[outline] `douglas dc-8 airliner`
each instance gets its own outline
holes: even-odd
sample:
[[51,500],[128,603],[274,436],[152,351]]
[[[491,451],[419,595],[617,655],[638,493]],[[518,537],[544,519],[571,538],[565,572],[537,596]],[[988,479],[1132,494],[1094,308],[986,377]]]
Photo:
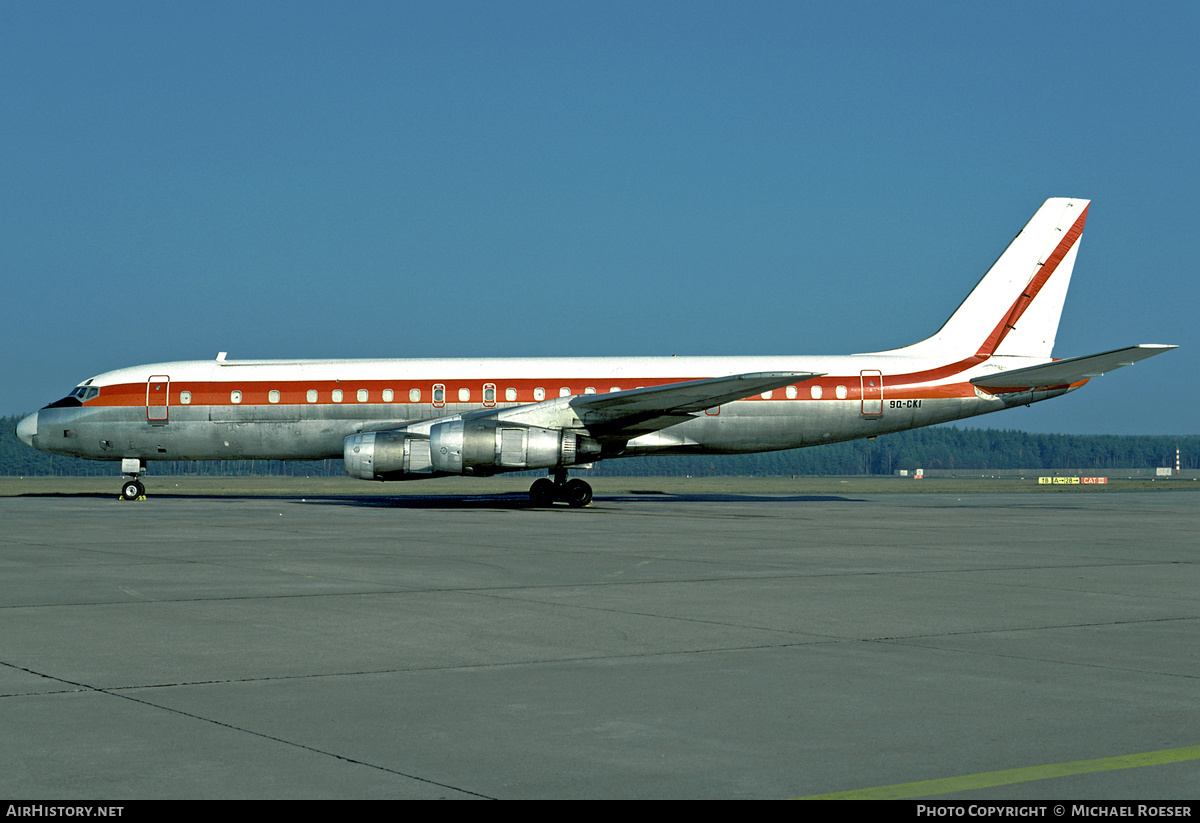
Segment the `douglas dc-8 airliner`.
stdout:
[[225,359],[163,363],[120,369],[85,380],[66,397],[19,421],[18,439],[44,452],[120,462],[126,478],[120,496],[132,500],[145,496],[139,477],[150,460],[241,459],[324,459],[342,456],[348,474],[366,480],[405,480],[452,475],[483,476],[530,469],[549,470],[529,490],[533,505],[588,505],[593,491],[581,478],[567,479],[567,470],[605,459],[646,455],[744,453],[786,449],[868,437],[960,419],[1052,398],[1081,387],[1090,378],[1174,348],[1168,345],[1142,345],[1056,361],[1050,356],[1090,202],[1084,199],[1048,199],[940,330],[930,338],[901,349],[845,356],[699,357],[237,361]]

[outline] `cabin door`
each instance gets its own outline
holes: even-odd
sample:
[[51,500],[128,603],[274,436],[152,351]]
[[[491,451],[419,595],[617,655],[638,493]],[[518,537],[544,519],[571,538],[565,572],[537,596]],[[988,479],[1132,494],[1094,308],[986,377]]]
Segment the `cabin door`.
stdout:
[[863,416],[878,416],[882,414],[883,408],[883,384],[881,372],[876,370],[864,370],[860,372],[862,412]]
[[168,422],[169,375],[156,375],[150,377],[147,383],[146,406],[146,412],[147,420],[151,422],[162,423]]

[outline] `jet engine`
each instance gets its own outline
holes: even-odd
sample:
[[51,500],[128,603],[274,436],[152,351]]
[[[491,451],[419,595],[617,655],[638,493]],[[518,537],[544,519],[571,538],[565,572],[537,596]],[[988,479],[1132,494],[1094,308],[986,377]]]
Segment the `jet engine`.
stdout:
[[344,463],[346,472],[353,477],[370,480],[384,480],[399,479],[413,475],[429,475],[433,473],[430,457],[430,440],[402,431],[364,432],[347,437],[344,442]]
[[429,441],[432,466],[435,471],[455,474],[488,475],[506,471],[562,467],[588,462],[601,452],[600,444],[592,438],[567,431],[507,423],[493,419],[467,420],[459,419],[436,424],[431,428]]

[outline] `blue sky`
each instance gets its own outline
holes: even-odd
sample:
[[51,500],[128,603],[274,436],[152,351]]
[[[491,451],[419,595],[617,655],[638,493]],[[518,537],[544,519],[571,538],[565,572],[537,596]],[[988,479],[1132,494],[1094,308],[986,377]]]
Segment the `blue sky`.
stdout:
[[220,350],[235,358],[844,353],[902,346],[934,332],[1046,197],[1075,196],[1093,200],[1054,354],[1071,357],[1142,342],[1182,344],[1182,349],[1103,377],[1070,397],[972,422],[1049,433],[1196,434],[1200,343],[1195,250],[1200,112],[1197,4],[1038,3],[692,2],[7,3],[0,33],[0,264],[4,271],[0,414],[31,412],[95,373],[138,363],[213,357]]

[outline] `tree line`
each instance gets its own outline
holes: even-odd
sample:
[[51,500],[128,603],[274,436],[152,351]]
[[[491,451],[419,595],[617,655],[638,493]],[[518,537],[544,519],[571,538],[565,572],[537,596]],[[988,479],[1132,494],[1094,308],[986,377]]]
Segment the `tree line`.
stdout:
[[[1200,436],[1078,435],[1034,434],[1013,430],[959,428],[949,425],[883,435],[878,438],[751,455],[697,455],[650,457],[599,462],[591,472],[593,476],[676,476],[890,475],[901,469],[992,470],[1017,469],[1145,469],[1174,466],[1176,446],[1181,449],[1181,468],[1196,469],[1200,460]],[[15,429],[19,417],[0,417],[0,476],[112,476],[120,471],[113,463],[53,455],[37,451],[16,440]],[[161,475],[237,476],[242,475],[304,476],[338,476],[344,474],[342,460],[296,461],[246,459],[218,461],[166,461],[149,463],[149,474]]]

